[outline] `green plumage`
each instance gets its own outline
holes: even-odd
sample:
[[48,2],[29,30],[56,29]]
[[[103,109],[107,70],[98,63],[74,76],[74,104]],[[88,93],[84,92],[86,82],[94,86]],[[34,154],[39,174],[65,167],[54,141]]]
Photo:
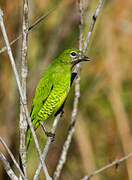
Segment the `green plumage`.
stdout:
[[[70,89],[70,86],[72,71],[73,66],[79,62],[80,52],[79,50],[75,49],[68,49],[64,51],[63,51],[58,58],[56,58],[44,73],[36,89],[36,90],[33,101],[31,110],[31,114],[30,114],[32,122],[35,131],[37,129],[40,123],[40,121],[46,120],[52,116],[57,112],[64,102],[67,96]],[[29,127],[27,131],[26,142],[26,147],[28,148],[31,138],[31,131]]]

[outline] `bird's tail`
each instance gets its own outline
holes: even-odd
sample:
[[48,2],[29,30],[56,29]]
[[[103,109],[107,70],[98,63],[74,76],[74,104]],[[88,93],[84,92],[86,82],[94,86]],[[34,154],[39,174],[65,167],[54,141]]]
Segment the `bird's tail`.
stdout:
[[19,154],[19,164],[21,171],[22,169],[22,171],[24,175],[24,171],[22,161],[20,153]]
[[[26,147],[27,149],[26,150],[28,151],[28,148],[30,143],[32,139],[32,133],[30,128],[28,124],[28,126],[26,136]],[[39,121],[36,122],[34,119],[32,122],[34,130],[36,130],[37,129],[39,125]]]
[[[29,145],[31,141],[32,137],[32,133],[30,128],[28,124],[26,136],[26,151],[28,151]],[[23,164],[22,166],[22,161],[20,153],[19,154],[19,164],[22,171],[24,174]],[[33,121],[32,121],[34,129],[35,131],[39,125],[39,123],[40,122],[36,123]]]
[[[28,148],[32,137],[31,128],[30,130],[29,125],[27,129],[26,140],[26,151],[28,151]],[[19,164],[21,171],[22,169],[22,171],[24,175],[24,171],[21,157],[20,152],[19,155]]]
[[28,152],[28,149],[30,142],[32,138],[31,128],[30,130],[29,125],[27,129],[26,140],[26,149]]

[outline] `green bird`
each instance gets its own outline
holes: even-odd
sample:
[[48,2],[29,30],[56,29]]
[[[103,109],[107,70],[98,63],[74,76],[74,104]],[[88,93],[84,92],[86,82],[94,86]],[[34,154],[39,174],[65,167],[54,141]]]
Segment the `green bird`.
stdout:
[[[72,83],[77,73],[73,73],[73,67],[78,63],[82,61],[87,61],[91,60],[87,57],[82,55],[82,54],[78,49],[72,48],[71,49],[67,49],[65,50],[52,62],[44,73],[36,89],[31,109],[30,117],[31,117],[32,122],[34,130],[36,130],[41,123],[42,126],[42,121],[46,120],[54,115],[55,116],[60,113],[63,109],[64,104]],[[32,137],[31,130],[28,126],[26,140],[26,144],[27,150]],[[46,131],[45,127],[43,126],[45,132],[47,136],[55,136],[51,133]]]

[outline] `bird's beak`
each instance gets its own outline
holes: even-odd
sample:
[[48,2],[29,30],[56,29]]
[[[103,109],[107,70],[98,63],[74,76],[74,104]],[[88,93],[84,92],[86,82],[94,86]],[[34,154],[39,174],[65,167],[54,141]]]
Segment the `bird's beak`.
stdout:
[[79,58],[80,63],[82,61],[90,61],[90,58],[86,56],[83,56]]
[[89,60],[91,59],[86,56],[78,56],[80,57],[76,57],[76,59],[72,60],[72,64],[73,66],[72,67],[81,62],[86,61],[91,61]]
[[91,61],[89,60],[91,59],[86,56],[80,56],[76,61],[75,59],[74,65],[79,63],[83,61]]

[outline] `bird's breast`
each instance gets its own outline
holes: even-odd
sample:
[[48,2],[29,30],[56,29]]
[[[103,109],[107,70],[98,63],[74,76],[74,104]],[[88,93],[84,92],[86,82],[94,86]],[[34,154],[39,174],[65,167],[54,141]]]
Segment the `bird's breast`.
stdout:
[[53,88],[50,94],[44,104],[40,110],[38,114],[40,120],[44,120],[48,119],[48,118],[56,113],[63,103],[66,98],[70,88],[70,82],[58,81],[58,83],[54,84]]

